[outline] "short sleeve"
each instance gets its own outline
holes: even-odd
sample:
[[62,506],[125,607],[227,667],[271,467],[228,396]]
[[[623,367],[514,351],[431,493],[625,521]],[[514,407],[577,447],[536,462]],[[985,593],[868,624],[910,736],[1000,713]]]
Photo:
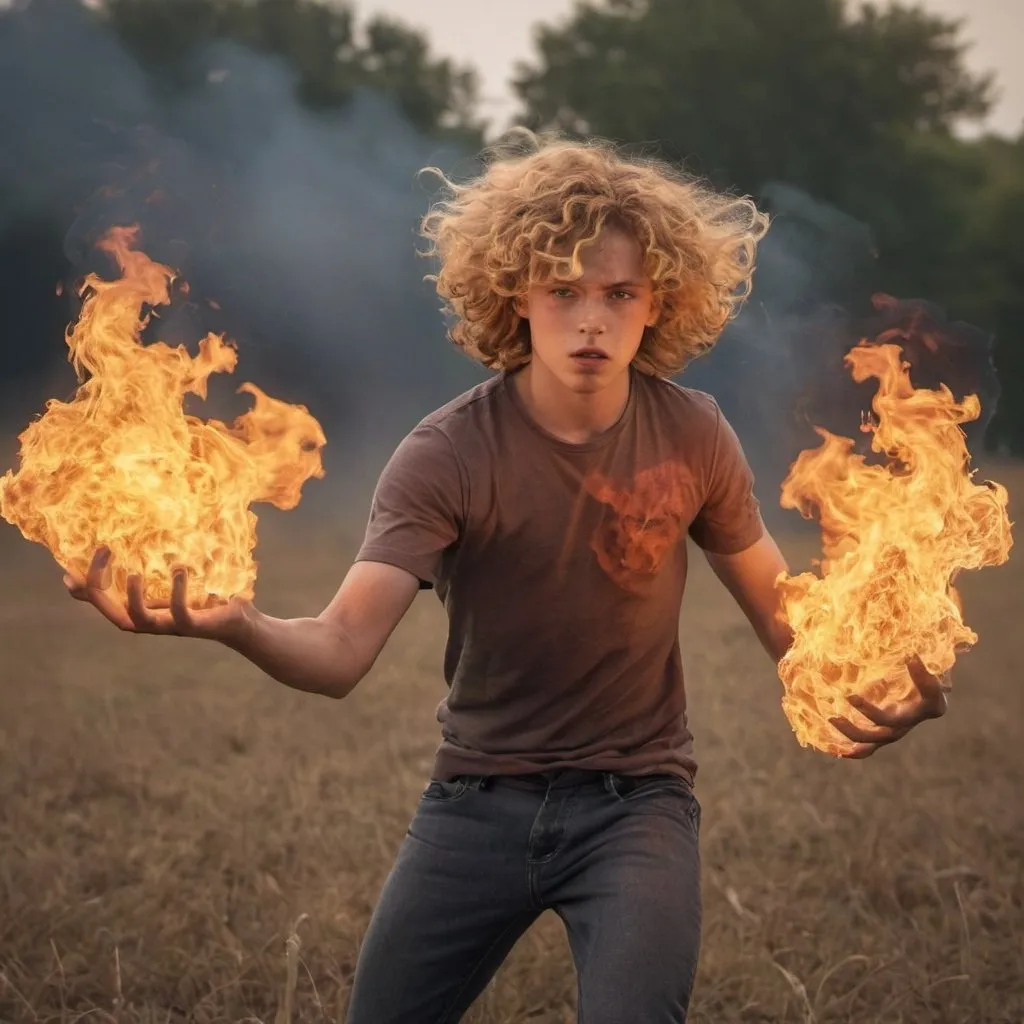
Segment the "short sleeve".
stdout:
[[464,489],[459,460],[450,439],[436,426],[421,423],[400,443],[384,468],[375,489],[364,539],[355,561],[377,561],[401,567],[421,580],[421,588],[436,586],[443,553],[458,542],[464,520]]
[[761,538],[765,530],[758,501],[754,494],[754,476],[735,432],[715,402],[716,419],[705,500],[689,529],[690,536],[703,550],[718,554],[733,554],[745,550]]

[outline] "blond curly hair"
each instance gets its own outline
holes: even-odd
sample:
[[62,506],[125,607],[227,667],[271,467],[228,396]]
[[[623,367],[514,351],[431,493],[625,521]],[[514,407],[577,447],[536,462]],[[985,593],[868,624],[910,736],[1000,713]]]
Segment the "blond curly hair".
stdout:
[[453,320],[448,337],[471,357],[493,370],[513,370],[530,361],[529,323],[517,314],[513,301],[532,284],[542,284],[554,278],[575,279],[583,273],[578,252],[608,225],[626,229],[638,240],[660,314],[655,326],[647,328],[633,364],[642,372],[667,378],[679,372],[690,360],[709,350],[750,293],[757,244],[768,229],[768,219],[749,198],[721,193],[656,158],[623,156],[612,144],[599,140],[573,143],[554,136],[540,137],[524,129],[510,133],[485,153],[483,174],[457,185],[435,167],[423,169],[438,176],[447,195],[433,205],[422,221],[421,234],[432,244],[424,254],[439,260],[439,272],[429,275]]

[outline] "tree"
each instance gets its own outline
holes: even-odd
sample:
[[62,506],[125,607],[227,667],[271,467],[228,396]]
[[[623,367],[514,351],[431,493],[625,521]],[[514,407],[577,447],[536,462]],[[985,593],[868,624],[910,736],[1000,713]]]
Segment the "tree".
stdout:
[[842,0],[788,0],[770,5],[754,0],[609,0],[603,6],[585,2],[565,28],[543,28],[538,32],[539,64],[521,67],[514,86],[525,103],[524,122],[536,128],[596,134],[627,143],[657,146],[658,152],[721,184],[756,195],[769,181],[786,181],[872,225],[881,257],[880,272],[891,288],[919,289],[935,284],[919,252],[945,252],[965,224],[963,190],[979,183],[979,168],[951,135],[958,123],[984,115],[991,103],[991,79],[966,72],[957,24],[915,9],[865,7],[852,19]]
[[1003,397],[990,433],[990,444],[1022,454],[1024,450],[1024,288],[1024,249],[1020,241],[1024,234],[1024,134],[1024,129],[1015,141],[989,137],[974,145],[977,155],[984,160],[986,172],[983,185],[971,195],[969,228],[963,242],[965,272],[960,276],[957,302],[966,317],[991,325],[996,335],[996,363],[1003,385]]
[[915,9],[866,7],[851,21],[842,0],[791,0],[770,4],[753,0],[609,0],[605,4],[583,3],[565,28],[542,27],[536,35],[540,58],[536,65],[521,65],[513,85],[525,104],[525,121],[534,127],[595,134],[630,142],[656,142],[668,158],[689,162],[702,173],[752,191],[769,179],[787,180],[832,201],[848,173],[851,152],[875,155],[880,147],[890,152],[895,132],[911,130],[950,131],[958,122],[985,114],[991,102],[991,79],[971,76],[961,64],[965,45],[957,40],[958,25]]
[[365,26],[365,41],[359,40],[353,8],[346,2],[325,3],[320,0],[106,0],[101,8],[126,46],[168,89],[188,88],[194,69],[188,59],[201,45],[221,38],[236,41],[254,50],[282,56],[297,73],[299,95],[307,106],[316,109],[342,106],[357,87],[371,88],[395,97],[410,122],[425,132],[466,138],[473,143],[480,139],[480,126],[475,117],[477,79],[474,71],[432,55],[422,34],[382,15],[373,19]]
[[[109,275],[113,268],[93,243],[112,225],[140,222],[146,254],[179,270],[193,291],[152,326],[166,341],[193,344],[206,330],[225,331],[246,345],[246,363],[259,379],[255,358],[273,366],[282,393],[302,379],[307,400],[340,410],[339,379],[361,380],[361,401],[386,360],[388,387],[427,395],[446,371],[419,342],[423,331],[439,331],[422,261],[414,255],[414,228],[428,199],[415,174],[425,163],[447,166],[474,145],[473,75],[434,55],[419,34],[383,18],[359,27],[349,7],[294,0],[110,0],[104,8],[75,0],[0,0],[0,91],[18,100],[0,104],[0,295],[4,302],[6,331],[0,342],[0,403],[12,392],[27,412],[51,395],[49,371],[55,364],[66,388],[64,326],[79,313],[77,285],[87,270]],[[306,346],[321,352],[320,371],[307,373]],[[376,92],[340,111],[356,90]],[[325,345],[344,319],[342,344]],[[359,363],[359,375],[336,370]]]
[[982,328],[999,332],[1004,391],[1003,412],[994,429],[1024,452],[1024,418],[1009,427],[1010,410],[1024,406],[1024,361],[1020,356],[1019,239],[1021,162],[1016,146],[965,142],[955,130],[985,115],[992,103],[993,77],[967,71],[960,22],[934,16],[917,7],[864,5],[856,10],[841,0],[624,0],[581,2],[567,24],[537,30],[537,59],[519,67],[513,84],[523,103],[522,124],[574,135],[594,134],[661,155],[723,186],[761,197],[769,210],[772,183],[786,183],[834,206],[869,226],[878,258],[865,288],[933,300],[955,319],[974,318]]

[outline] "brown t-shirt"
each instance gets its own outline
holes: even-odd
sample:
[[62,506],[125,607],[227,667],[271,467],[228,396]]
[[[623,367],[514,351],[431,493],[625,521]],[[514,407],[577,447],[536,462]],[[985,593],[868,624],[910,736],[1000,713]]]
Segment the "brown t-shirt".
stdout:
[[436,589],[450,620],[443,672],[450,691],[437,709],[442,735],[432,775],[441,780],[461,773],[520,774],[566,766],[629,773],[674,772],[692,780],[696,769],[687,717],[678,628],[687,567],[687,535],[707,551],[740,552],[761,537],[763,528],[752,475],[737,438],[712,396],[631,369],[630,397],[619,421],[596,439],[576,445],[556,438],[532,420],[508,374],[498,374],[426,417],[398,446],[376,485],[365,540],[356,558],[398,565]]

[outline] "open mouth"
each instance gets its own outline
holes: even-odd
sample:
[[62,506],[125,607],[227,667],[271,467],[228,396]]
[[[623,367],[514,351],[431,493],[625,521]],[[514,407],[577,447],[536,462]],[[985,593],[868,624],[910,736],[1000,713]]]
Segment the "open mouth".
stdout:
[[596,348],[585,348],[574,351],[571,356],[574,360],[599,361],[607,360],[608,356],[602,351]]

